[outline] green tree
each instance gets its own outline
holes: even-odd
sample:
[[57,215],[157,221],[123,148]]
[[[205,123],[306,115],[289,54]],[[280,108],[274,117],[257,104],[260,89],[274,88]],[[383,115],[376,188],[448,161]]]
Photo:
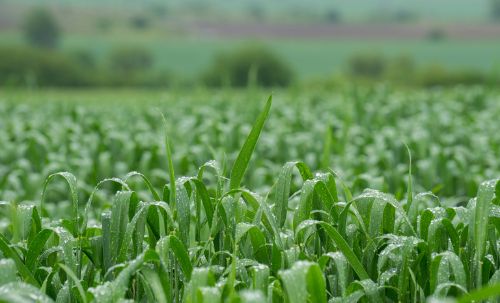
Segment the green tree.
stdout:
[[377,53],[359,53],[361,54],[356,54],[351,57],[348,62],[348,70],[351,75],[355,77],[368,78],[378,78],[382,76],[386,70],[387,66],[386,59],[381,55]]
[[293,72],[288,64],[273,52],[262,47],[250,47],[238,49],[228,53],[219,54],[210,69],[204,75],[204,82],[209,85],[214,86],[230,85],[236,87],[243,87],[249,85],[255,85],[264,87],[283,86],[289,85],[293,79]]
[[148,50],[138,47],[123,47],[114,50],[110,55],[110,64],[113,71],[126,73],[137,72],[143,72],[151,68],[153,63],[153,59],[151,55]]
[[47,10],[43,8],[36,8],[31,10],[27,16],[23,27],[26,37],[29,43],[33,46],[43,48],[54,48],[57,46],[60,35],[60,29],[55,19],[51,13]]

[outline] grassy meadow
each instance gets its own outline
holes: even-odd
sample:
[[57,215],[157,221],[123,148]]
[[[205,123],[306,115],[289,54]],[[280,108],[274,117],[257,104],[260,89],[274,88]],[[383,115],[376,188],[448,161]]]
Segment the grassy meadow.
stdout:
[[346,86],[337,88],[276,90],[270,99],[268,90],[216,90],[196,89],[191,91],[91,90],[5,90],[0,93],[0,302],[408,302],[439,301],[478,302],[500,294],[500,201],[499,165],[500,139],[497,120],[500,112],[499,92],[479,87],[425,90],[393,89],[383,85],[371,87]]

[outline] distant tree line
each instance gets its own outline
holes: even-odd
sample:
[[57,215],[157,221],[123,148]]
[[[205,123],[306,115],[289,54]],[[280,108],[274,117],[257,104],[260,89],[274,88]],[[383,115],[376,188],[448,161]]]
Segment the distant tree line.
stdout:
[[403,55],[392,58],[388,58],[381,54],[368,52],[355,54],[348,61],[346,67],[346,73],[350,78],[364,82],[385,81],[396,84],[408,86],[421,86],[425,87],[459,85],[492,84],[499,82],[495,75],[488,74],[478,71],[465,69],[452,71],[438,64],[432,64],[418,68],[417,65],[411,57]]
[[[169,71],[159,71],[154,66],[154,57],[146,48],[135,46],[124,46],[111,50],[104,60],[97,60],[92,52],[81,50],[69,52],[61,52],[58,48],[61,31],[55,19],[47,10],[35,9],[29,13],[23,26],[27,42],[31,46],[0,47],[0,85],[17,86],[121,86],[166,87],[178,80]],[[291,66],[272,51],[264,47],[247,46],[217,55],[211,65],[194,80],[185,85],[205,85],[215,87],[236,87],[257,86],[266,87],[287,86],[293,83],[296,78]],[[365,82],[388,81],[402,85],[425,86],[465,84],[481,84],[493,82],[491,75],[475,71],[465,70],[452,72],[436,64],[418,69],[411,57],[405,56],[391,58],[375,53],[356,53],[347,61],[344,77]],[[444,38],[437,30],[430,38],[433,42]],[[148,25],[139,19],[131,19],[139,27]]]

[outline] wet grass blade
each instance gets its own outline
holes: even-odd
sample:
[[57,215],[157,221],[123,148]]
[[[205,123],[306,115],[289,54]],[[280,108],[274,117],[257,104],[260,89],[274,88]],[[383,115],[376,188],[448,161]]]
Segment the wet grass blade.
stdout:
[[230,189],[233,190],[239,188],[240,185],[249,163],[252,154],[255,148],[258,139],[266,121],[272,104],[272,96],[270,96],[267,101],[263,111],[260,114],[256,120],[237,157],[231,171],[230,184]]
[[500,186],[500,181],[498,179],[487,181],[482,183],[479,188],[478,193],[473,212],[473,216],[471,216],[471,235],[470,239],[472,242],[470,247],[474,249],[474,255],[473,272],[475,280],[475,286],[479,288],[482,284],[482,261],[485,255],[487,232],[489,221],[489,214],[492,201],[495,197],[495,194]]
[[299,225],[296,230],[296,234],[299,234],[302,230],[306,228],[314,225],[318,225],[322,226],[326,233],[332,240],[338,248],[344,255],[353,269],[362,280],[371,279],[360,261],[346,241],[340,234],[337,230],[328,223],[319,221],[311,220],[306,220]]
[[39,284],[28,268],[25,265],[19,256],[17,252],[10,247],[10,244],[3,234],[0,234],[0,250],[4,257],[11,258],[15,262],[17,269],[22,277],[24,281],[25,281],[35,286],[39,287]]

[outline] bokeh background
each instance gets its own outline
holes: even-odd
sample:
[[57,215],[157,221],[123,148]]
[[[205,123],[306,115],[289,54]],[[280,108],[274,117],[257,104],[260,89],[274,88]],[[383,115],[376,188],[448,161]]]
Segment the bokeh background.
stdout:
[[418,1],[402,0],[308,0],[267,1],[261,0],[173,0],[167,1],[65,0],[0,0],[0,86],[5,87],[104,87],[245,86],[249,85],[284,86],[301,84],[334,83],[345,81],[384,81],[405,86],[441,86],[461,84],[497,85],[500,78],[500,0],[422,0]]

